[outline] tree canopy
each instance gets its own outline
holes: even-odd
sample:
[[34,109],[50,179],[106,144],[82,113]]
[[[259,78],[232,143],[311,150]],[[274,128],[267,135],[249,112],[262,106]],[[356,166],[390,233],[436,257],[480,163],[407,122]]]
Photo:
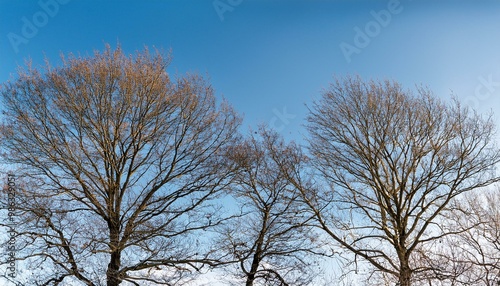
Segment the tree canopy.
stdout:
[[[15,171],[25,180],[25,188],[18,195],[18,206],[23,223],[18,227],[18,237],[21,259],[26,259],[32,271],[41,270],[26,284],[37,285],[77,280],[86,285],[119,285],[123,280],[139,286],[145,281],[169,284],[183,278],[185,273],[214,262],[207,249],[196,244],[196,233],[218,223],[217,205],[211,202],[220,190],[228,184],[232,169],[226,162],[224,153],[235,137],[241,119],[225,101],[218,106],[212,87],[198,75],[188,75],[172,80],[166,70],[170,60],[159,53],[150,53],[147,49],[132,56],[126,56],[120,48],[113,50],[109,47],[103,52],[96,52],[92,57],[66,57],[61,67],[46,66],[44,71],[30,67],[20,72],[17,79],[4,85],[1,91],[3,106],[2,145],[7,153],[5,157],[9,163],[20,167]],[[206,218],[206,214],[213,214],[210,223]]]
[[[265,126],[246,136],[240,133],[241,118],[225,100],[218,100],[209,82],[199,75],[189,74],[172,78],[167,71],[171,57],[146,49],[127,56],[121,48],[107,48],[90,56],[63,56],[61,65],[20,69],[17,77],[1,86],[0,157],[14,175],[17,186],[15,198],[6,186],[1,200],[9,204],[20,221],[12,235],[16,242],[15,260],[22,261],[29,271],[10,281],[18,285],[185,285],[207,270],[229,271],[248,285],[311,285],[330,280],[318,278],[318,261],[326,257],[344,262],[343,275],[358,267],[359,260],[368,271],[367,285],[426,285],[432,281],[454,285],[472,283],[497,283],[500,257],[498,253],[499,219],[494,207],[500,196],[488,196],[488,205],[482,206],[478,191],[499,181],[496,166],[500,160],[500,152],[495,143],[495,128],[492,117],[485,117],[462,105],[458,100],[443,101],[426,88],[406,90],[394,81],[364,81],[358,77],[338,78],[309,109],[305,149],[293,142],[286,142],[281,135]],[[466,251],[467,255],[457,258],[456,252]],[[0,226],[9,227],[9,222],[2,221]]]

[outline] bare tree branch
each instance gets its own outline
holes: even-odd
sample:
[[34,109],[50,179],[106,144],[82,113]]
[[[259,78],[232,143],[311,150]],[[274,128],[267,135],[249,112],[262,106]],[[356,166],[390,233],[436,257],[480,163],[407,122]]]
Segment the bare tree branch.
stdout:
[[286,145],[281,137],[262,126],[256,134],[235,146],[230,152],[230,160],[234,161],[240,167],[231,192],[236,201],[241,205],[242,215],[230,225],[221,228],[219,242],[223,255],[239,262],[239,271],[246,285],[309,285],[317,271],[313,266],[315,257],[310,255],[319,253],[319,245],[313,244],[314,232],[307,224],[312,218],[303,208],[300,202],[300,194],[287,179],[276,160],[287,160],[288,156],[294,152],[295,144]]
[[[435,224],[439,215],[443,213],[456,196],[491,184],[499,180],[494,168],[500,159],[500,154],[493,144],[494,125],[491,118],[483,118],[463,107],[456,101],[446,104],[435,98],[430,91],[420,88],[415,92],[405,91],[395,82],[364,82],[355,77],[349,77],[332,84],[310,111],[307,127],[310,133],[311,162],[322,177],[316,180],[332,187],[308,189],[302,186],[305,201],[316,217],[318,225],[329,236],[346,249],[369,262],[376,270],[390,274],[403,286],[411,284],[416,265],[412,265],[413,257],[423,244],[441,237]],[[288,176],[294,179],[296,186],[301,185],[296,176]]]
[[[63,57],[63,66],[55,68],[48,65],[43,72],[29,66],[19,74],[17,79],[4,85],[1,91],[3,102],[4,121],[1,130],[2,148],[8,151],[3,158],[15,166],[18,177],[26,182],[19,198],[20,214],[23,224],[19,229],[26,247],[21,251],[25,259],[34,265],[45,265],[45,275],[31,277],[40,283],[59,284],[71,277],[86,285],[118,285],[125,280],[136,283],[142,280],[160,284],[168,282],[170,276],[179,278],[185,272],[197,271],[201,265],[214,262],[202,248],[195,245],[196,234],[222,219],[217,212],[218,208],[214,202],[218,192],[229,184],[235,168],[225,160],[226,147],[232,145],[240,119],[225,101],[218,106],[211,86],[197,75],[188,75],[172,81],[166,70],[170,60],[159,53],[151,53],[147,50],[127,57],[120,48],[113,50],[108,46],[104,52],[97,52],[91,57]],[[148,268],[160,268],[164,274],[153,277],[144,270]],[[208,222],[205,214],[212,214],[212,223]]]

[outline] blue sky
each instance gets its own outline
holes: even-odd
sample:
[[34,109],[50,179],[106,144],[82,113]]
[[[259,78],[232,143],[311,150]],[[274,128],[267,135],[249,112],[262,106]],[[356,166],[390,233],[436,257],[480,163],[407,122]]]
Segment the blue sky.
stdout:
[[[287,137],[300,140],[304,133],[304,117],[307,113],[306,104],[310,104],[335,77],[358,73],[365,79],[390,79],[398,81],[409,88],[422,84],[429,86],[440,98],[449,98],[452,92],[461,100],[482,112],[494,112],[500,115],[500,0],[493,1],[473,0],[469,1],[393,0],[277,0],[273,1],[231,0],[157,0],[139,1],[51,0],[0,0],[0,83],[15,75],[16,67],[30,57],[35,64],[42,64],[45,57],[57,65],[60,52],[90,55],[94,49],[102,50],[107,42],[116,47],[117,41],[128,54],[147,46],[172,51],[173,59],[169,73],[197,72],[208,77],[219,96],[223,96],[245,117],[244,128],[266,122]],[[341,49],[348,46],[357,51],[348,55]]]
[[[394,79],[410,89],[416,84],[428,85],[439,97],[448,98],[452,91],[460,99],[484,112],[491,110],[500,113],[500,1],[421,1],[371,0],[361,1],[293,0],[269,1],[234,0],[118,1],[47,0],[35,1],[0,0],[0,82],[6,81],[26,58],[30,58],[37,64],[41,64],[45,56],[57,64],[60,52],[90,55],[94,49],[103,50],[105,42],[115,46],[118,41],[128,54],[147,46],[172,51],[173,59],[170,69],[171,73],[197,72],[208,76],[218,95],[226,97],[245,118],[245,127],[267,122],[288,137],[299,138],[304,132],[302,127],[308,104],[326,88],[335,75],[359,74],[366,79]],[[350,46],[357,51],[347,56],[341,47]]]

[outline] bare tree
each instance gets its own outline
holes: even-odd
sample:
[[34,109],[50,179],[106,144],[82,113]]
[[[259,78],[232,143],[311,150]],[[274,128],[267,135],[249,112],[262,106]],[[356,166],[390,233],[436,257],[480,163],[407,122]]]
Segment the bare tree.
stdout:
[[500,285],[500,211],[498,207],[500,196],[497,189],[491,189],[479,194],[474,193],[464,196],[458,201],[453,204],[454,211],[442,222],[444,231],[457,233],[438,242],[432,252],[428,252],[425,261],[440,270],[441,285],[480,285],[495,286]]
[[280,161],[289,160],[294,153],[297,146],[293,144],[285,144],[282,138],[276,133],[261,127],[257,133],[236,146],[230,152],[231,159],[240,167],[231,192],[239,206],[242,213],[241,217],[227,226],[221,229],[220,241],[216,244],[221,245],[221,250],[233,260],[238,262],[238,274],[245,282],[246,286],[259,285],[309,285],[318,273],[318,266],[311,255],[319,247],[314,245],[314,232],[306,224],[311,218],[300,203],[300,194],[287,179],[279,168]]
[[225,158],[226,147],[232,144],[240,119],[226,102],[216,105],[213,89],[200,76],[188,75],[173,81],[166,72],[169,60],[157,52],[152,54],[146,50],[127,57],[120,48],[113,50],[108,46],[104,52],[97,52],[91,57],[63,57],[62,66],[54,68],[49,65],[42,71],[30,67],[20,71],[18,78],[3,85],[1,92],[2,97],[3,123],[1,130],[2,148],[7,151],[2,158],[10,163],[20,181],[26,185],[17,195],[18,216],[22,222],[18,227],[18,259],[26,261],[33,272],[25,285],[119,285],[125,281],[133,285],[170,285],[181,282],[185,275],[215,261],[209,256],[208,247],[198,243],[205,229],[220,222],[218,207],[213,201],[230,180],[233,171]]
[[[474,194],[459,202],[459,206],[462,211],[458,216],[453,217],[448,226],[450,230],[464,230],[458,236],[456,247],[456,251],[465,256],[467,263],[471,263],[473,271],[466,272],[466,276],[471,277],[475,277],[478,285],[487,285],[489,286],[500,285],[500,210],[497,205],[500,203],[500,196],[496,188],[494,192],[483,194],[485,195]],[[457,261],[463,261],[464,257],[460,257]]]
[[491,118],[483,118],[463,107],[456,101],[448,104],[437,99],[428,90],[420,88],[415,92],[403,90],[396,82],[364,82],[358,77],[349,77],[342,80],[337,80],[313,106],[308,117],[308,125],[311,161],[322,176],[315,181],[324,188],[302,188],[305,200],[316,217],[318,226],[331,238],[359,258],[370,263],[376,273],[393,277],[396,285],[407,286],[433,272],[431,268],[419,264],[419,254],[425,245],[444,236],[435,221],[456,196],[493,183],[499,179],[494,171],[500,157],[500,153],[492,144],[494,128]]

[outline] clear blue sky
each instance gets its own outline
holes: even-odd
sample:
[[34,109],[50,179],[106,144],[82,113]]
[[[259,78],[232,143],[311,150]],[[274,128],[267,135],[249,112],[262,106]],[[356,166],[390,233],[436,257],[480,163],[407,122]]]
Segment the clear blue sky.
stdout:
[[378,1],[370,0],[346,1],[290,0],[275,1],[227,0],[130,1],[36,0],[0,0],[0,82],[6,81],[26,58],[31,58],[35,63],[42,64],[45,56],[55,63],[59,60],[59,53],[91,54],[94,49],[103,50],[105,42],[115,46],[119,41],[127,54],[142,49],[144,45],[172,51],[173,58],[170,73],[198,72],[209,77],[218,95],[226,97],[245,118],[245,125],[255,126],[259,122],[271,124],[287,136],[298,138],[302,132],[303,118],[307,111],[306,107],[332,80],[334,75],[359,74],[366,79],[395,79],[411,89],[416,84],[428,85],[439,97],[448,98],[452,90],[456,96],[483,111],[492,110],[500,114],[500,1]]
[[259,123],[270,123],[287,137],[298,139],[302,136],[306,104],[310,104],[333,79],[335,75],[359,74],[366,79],[394,79],[411,89],[416,84],[428,85],[439,97],[448,98],[452,91],[460,99],[483,112],[494,111],[500,119],[500,1],[420,0],[360,0],[352,1],[302,0],[260,1],[244,0],[151,0],[143,1],[47,0],[0,0],[0,83],[8,80],[25,59],[31,58],[35,64],[42,64],[45,56],[57,64],[60,52],[90,55],[94,49],[102,50],[107,42],[116,47],[117,41],[128,54],[146,46],[172,51],[173,59],[170,69],[171,73],[197,72],[208,76],[218,95],[226,97],[238,111],[245,116],[244,126],[255,126]]

